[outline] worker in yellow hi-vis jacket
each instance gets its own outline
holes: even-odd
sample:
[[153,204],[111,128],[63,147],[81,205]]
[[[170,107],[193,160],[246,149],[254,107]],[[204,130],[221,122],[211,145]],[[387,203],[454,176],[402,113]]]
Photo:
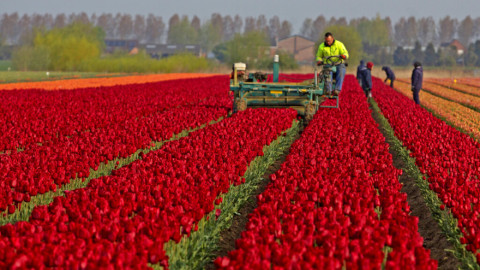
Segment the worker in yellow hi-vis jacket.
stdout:
[[[319,45],[319,47],[316,56],[317,65],[323,64],[323,59],[330,56],[339,55],[341,59],[333,59],[336,64],[336,75],[335,73],[336,86],[334,91],[334,95],[338,95],[341,91],[344,78],[346,71],[345,63],[344,62],[349,56],[348,52],[345,46],[341,41],[335,40],[332,33],[328,32],[325,35],[325,41]],[[335,60],[340,60],[336,62]]]

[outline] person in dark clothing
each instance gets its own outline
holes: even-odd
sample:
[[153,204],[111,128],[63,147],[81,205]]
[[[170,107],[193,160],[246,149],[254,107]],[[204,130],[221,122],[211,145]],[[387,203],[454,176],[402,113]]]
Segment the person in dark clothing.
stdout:
[[387,66],[383,66],[382,69],[384,71],[385,71],[387,77],[386,78],[384,81],[386,84],[387,80],[390,80],[390,87],[394,88],[394,81],[396,78],[394,73],[391,68]]
[[372,97],[371,93],[372,85],[371,71],[373,67],[373,63],[372,62],[368,62],[365,68],[361,70],[360,69],[359,76],[361,83],[362,88],[367,98]]
[[416,61],[414,64],[414,68],[412,72],[411,81],[411,87],[413,95],[413,98],[416,104],[420,104],[419,95],[420,90],[422,89],[423,77],[423,70],[422,66],[420,62]]
[[361,86],[362,86],[361,77],[360,79],[360,74],[362,70],[366,69],[365,62],[366,61],[362,60],[361,59],[360,64],[357,68],[356,78],[357,80],[360,85]]

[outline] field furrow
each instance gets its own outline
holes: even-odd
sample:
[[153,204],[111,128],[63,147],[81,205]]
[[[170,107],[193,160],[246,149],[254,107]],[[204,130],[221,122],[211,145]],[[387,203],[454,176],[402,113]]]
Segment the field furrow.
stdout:
[[[32,196],[53,191],[77,178],[84,179],[90,176],[91,169],[97,171],[101,163],[107,163],[118,158],[126,158],[140,149],[149,148],[153,143],[164,141],[185,130],[194,128],[226,115],[230,108],[231,100],[225,92],[223,96],[219,95],[201,100],[196,104],[157,112],[153,112],[149,115],[128,121],[111,123],[108,127],[95,129],[70,137],[61,137],[43,144],[31,146],[23,151],[0,155],[0,195],[0,210],[10,214],[14,213],[20,207],[22,202],[29,202]],[[182,93],[182,88],[178,88],[179,95]],[[224,88],[218,88],[219,93]]]
[[[147,263],[169,265],[162,245],[172,239],[179,242],[183,234],[189,235],[203,216],[213,210],[218,195],[227,192],[231,184],[242,184],[242,176],[250,163],[256,156],[263,154],[262,149],[292,125],[296,112],[289,110],[249,110],[192,133],[188,136],[179,140],[166,143],[160,150],[151,152],[135,162],[116,171],[110,176],[92,180],[87,187],[66,193],[65,197],[56,197],[49,206],[41,206],[34,209],[29,222],[19,222],[14,225],[8,224],[0,228],[0,244],[6,255],[0,258],[3,266],[10,266],[18,260],[26,257],[31,259],[23,261],[25,266],[36,267],[45,266],[70,268],[103,266],[132,267],[147,268]],[[217,216],[221,215],[221,211],[215,211]],[[52,257],[51,249],[55,249]],[[42,239],[48,239],[45,243]]]
[[480,144],[465,134],[453,128],[431,114],[420,106],[415,104],[403,95],[384,85],[377,78],[374,83],[377,87],[374,93],[379,106],[384,115],[390,123],[397,137],[410,152],[410,155],[416,159],[416,164],[429,182],[429,188],[434,191],[442,203],[441,209],[448,209],[457,221],[459,230],[451,232],[458,243],[457,247],[462,250],[464,243],[468,252],[457,251],[467,263],[468,268],[478,269],[477,261],[480,257],[480,231],[478,222],[480,205],[478,198],[480,190]]
[[340,110],[321,110],[310,123],[301,136],[292,146],[286,161],[278,172],[271,176],[271,181],[264,193],[258,196],[258,207],[252,214],[241,238],[236,243],[236,250],[229,253],[228,257],[218,258],[215,263],[219,269],[273,269],[277,268],[322,269],[355,269],[359,268],[378,269],[384,267],[388,269],[416,268],[421,269],[435,269],[438,263],[431,259],[428,251],[422,247],[423,241],[418,232],[418,218],[409,215],[410,211],[405,194],[400,192],[401,185],[398,180],[400,172],[392,165],[392,157],[388,152],[388,146],[373,119],[364,95],[352,76],[347,76],[341,96],[342,106]]
[[[449,123],[476,137],[477,139],[480,138],[480,113],[455,102],[450,101],[423,91],[420,91],[420,100],[421,104]],[[398,82],[395,87],[400,92],[412,100],[412,93],[410,85],[402,82]]]

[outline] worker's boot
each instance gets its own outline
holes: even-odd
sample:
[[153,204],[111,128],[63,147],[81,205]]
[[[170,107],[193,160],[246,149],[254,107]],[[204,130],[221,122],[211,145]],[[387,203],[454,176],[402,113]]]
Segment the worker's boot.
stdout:
[[334,90],[333,93],[334,96],[339,96],[340,92],[339,90]]

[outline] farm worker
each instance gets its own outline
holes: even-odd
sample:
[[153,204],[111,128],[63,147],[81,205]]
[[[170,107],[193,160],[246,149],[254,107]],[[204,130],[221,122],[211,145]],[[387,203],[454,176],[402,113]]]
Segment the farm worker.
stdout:
[[387,77],[386,78],[384,81],[386,84],[387,80],[390,80],[390,87],[394,88],[394,81],[396,78],[394,73],[391,69],[391,68],[387,66],[383,66],[382,69],[384,71],[385,71]]
[[414,68],[412,72],[411,81],[411,89],[413,94],[413,98],[416,104],[420,104],[419,97],[419,93],[422,88],[423,78],[423,70],[422,66],[420,62],[416,61],[414,64]]
[[366,61],[362,60],[361,59],[360,64],[357,68],[356,78],[358,82],[360,85],[361,86],[362,86],[361,77],[360,79],[360,74],[363,69],[366,69],[365,62]]
[[[344,60],[348,59],[349,55],[347,50],[345,46],[341,41],[335,40],[332,33],[326,32],[324,42],[319,45],[316,56],[317,65],[323,64],[323,59],[330,56],[340,55],[340,59],[332,58],[331,57],[330,61],[335,62],[336,68],[335,81],[336,79],[336,86],[333,94],[338,95],[341,91],[344,78],[346,71]],[[331,90],[331,84],[326,88]]]
[[360,71],[359,76],[361,83],[362,88],[367,98],[372,97],[371,91],[372,87],[372,82],[371,71],[374,65],[372,62],[368,62],[365,68]]

